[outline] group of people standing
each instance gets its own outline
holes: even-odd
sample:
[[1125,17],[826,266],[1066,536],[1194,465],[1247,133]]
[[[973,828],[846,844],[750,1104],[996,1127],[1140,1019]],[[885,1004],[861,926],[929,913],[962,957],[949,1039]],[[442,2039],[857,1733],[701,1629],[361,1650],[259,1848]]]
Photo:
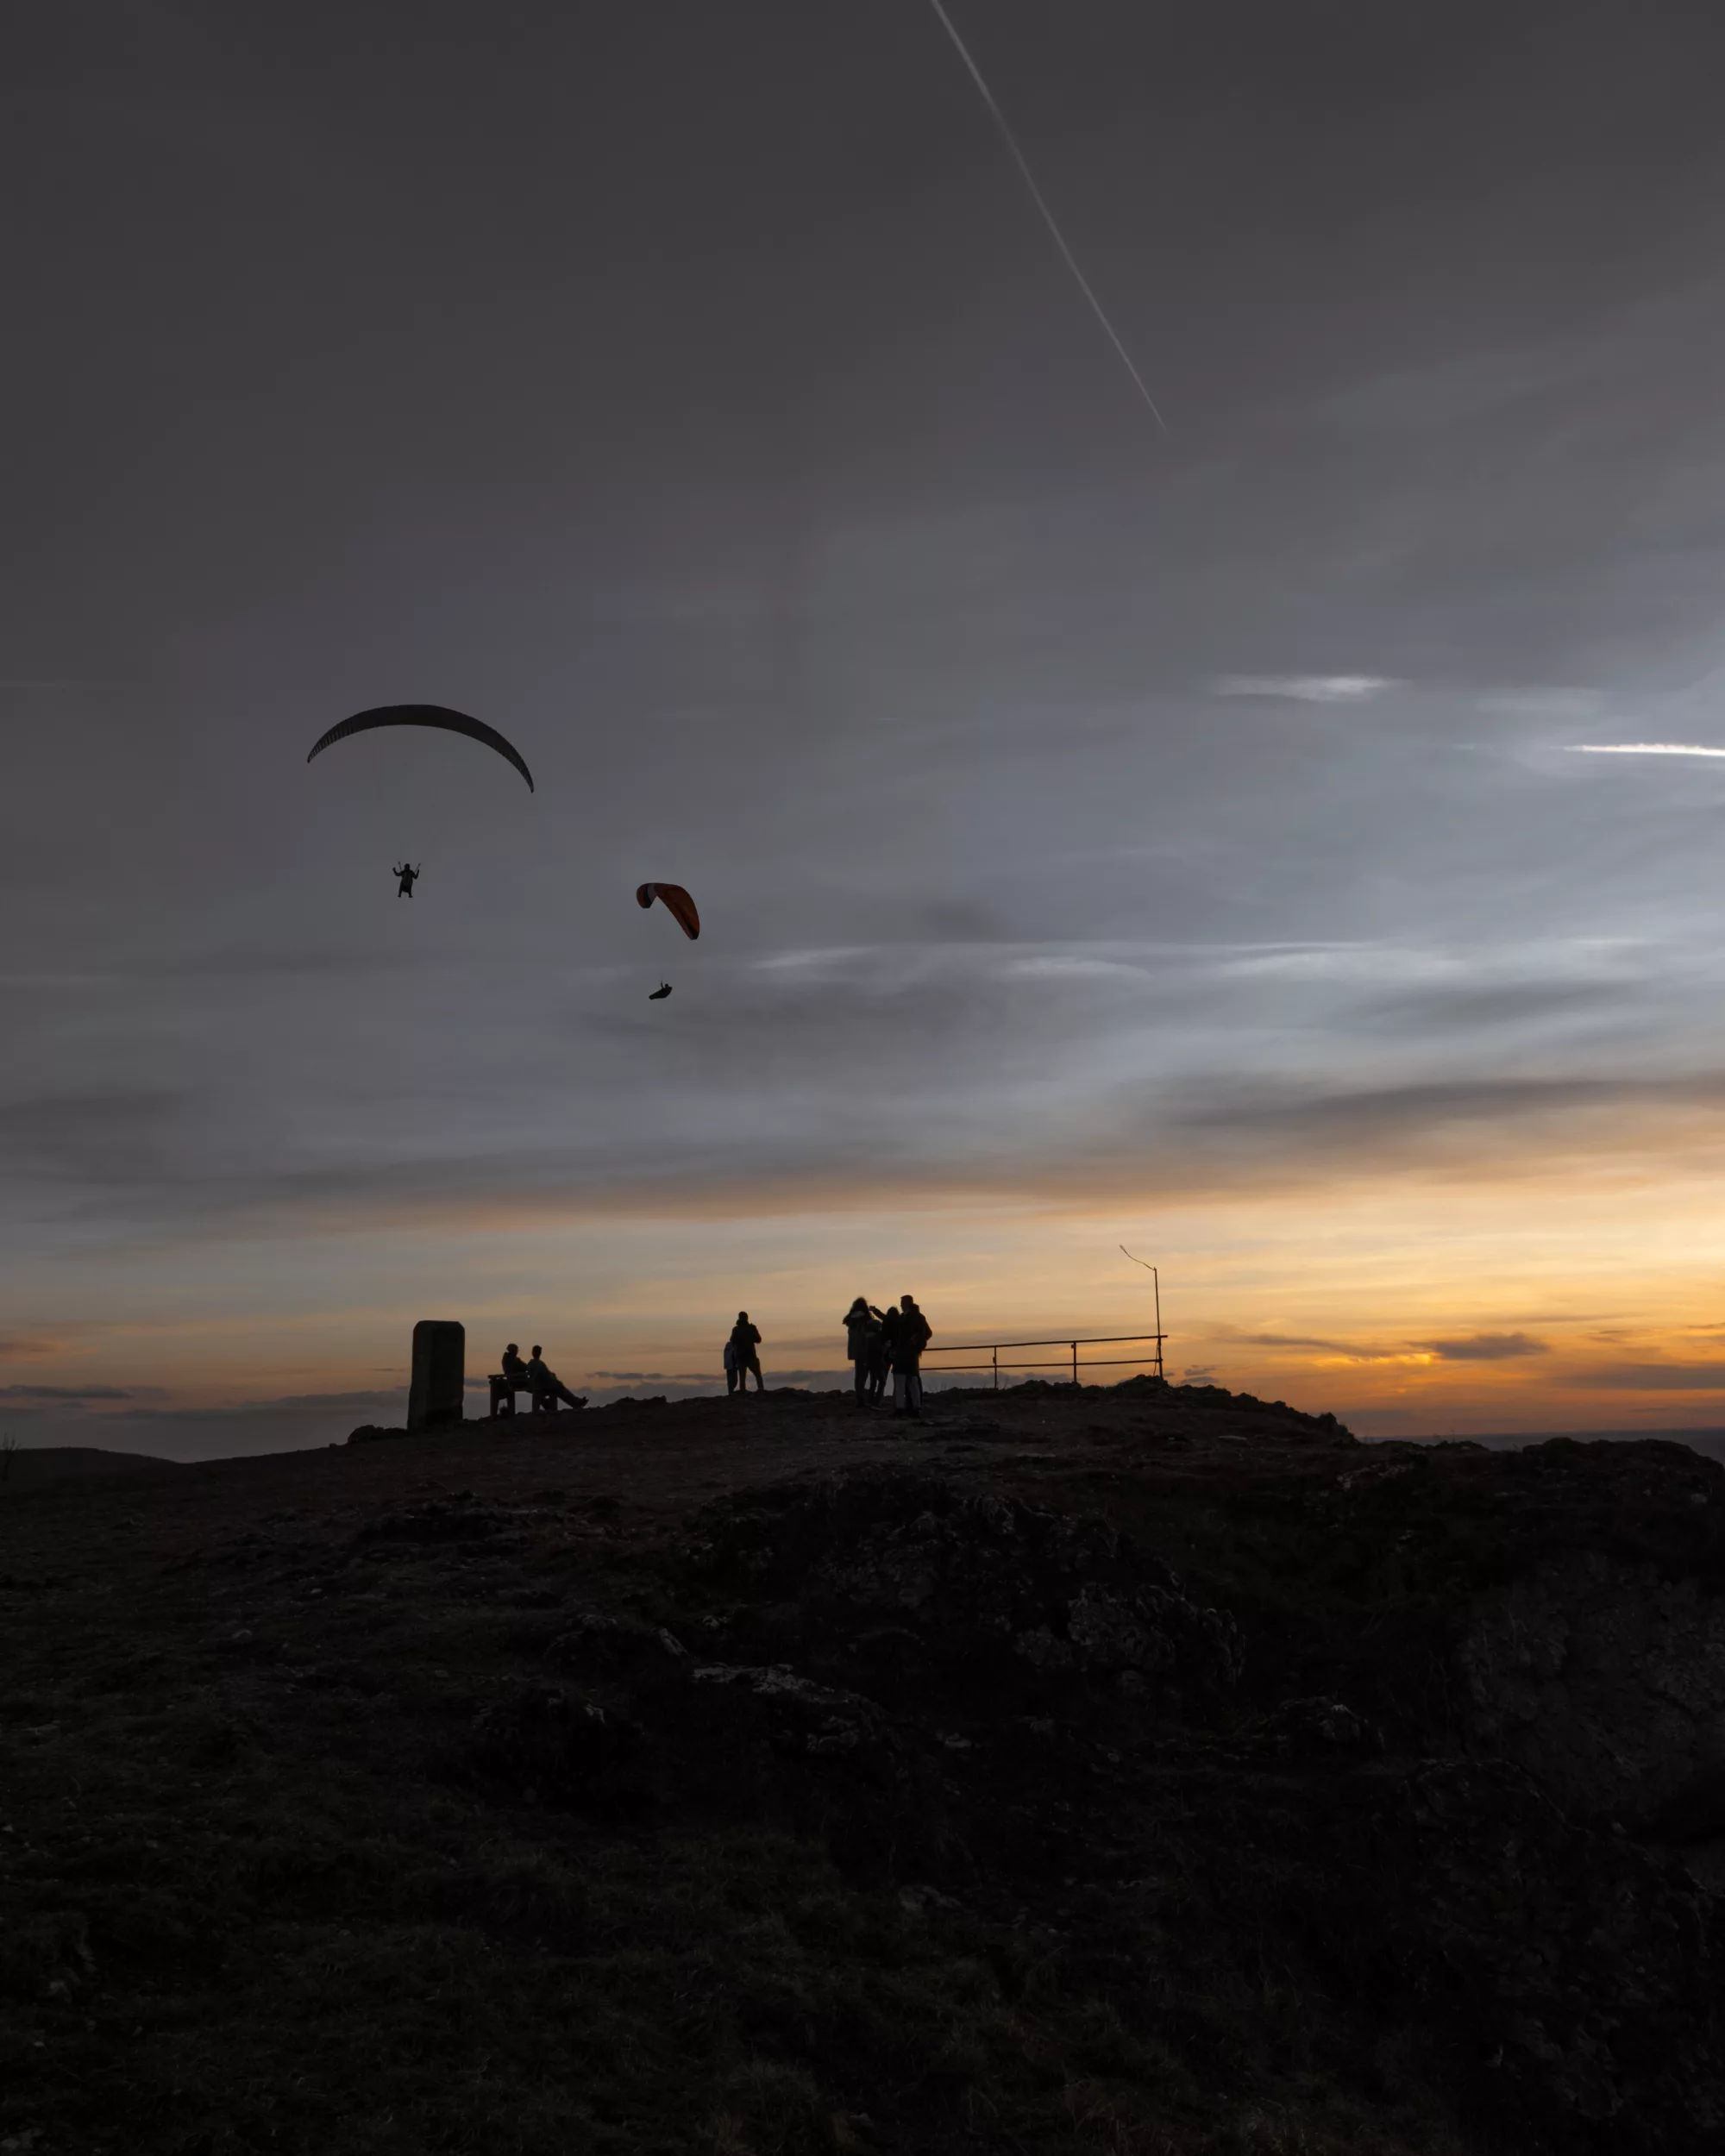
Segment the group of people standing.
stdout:
[[[897,1304],[881,1311],[859,1295],[844,1317],[848,1355],[855,1371],[855,1399],[859,1408],[872,1408],[882,1400],[888,1375],[893,1378],[893,1415],[920,1416],[923,1402],[919,1358],[932,1338],[932,1327],[913,1296],[905,1294]],[[745,1311],[740,1311],[724,1346],[724,1363],[728,1395],[747,1393],[749,1375],[753,1374],[756,1392],[765,1391],[758,1354],[762,1335]]]
[[932,1337],[932,1327],[913,1296],[905,1294],[897,1304],[881,1312],[859,1295],[844,1317],[848,1354],[855,1370],[855,1396],[858,1407],[871,1408],[882,1398],[888,1373],[894,1380],[893,1415],[920,1416],[923,1399],[919,1360]]

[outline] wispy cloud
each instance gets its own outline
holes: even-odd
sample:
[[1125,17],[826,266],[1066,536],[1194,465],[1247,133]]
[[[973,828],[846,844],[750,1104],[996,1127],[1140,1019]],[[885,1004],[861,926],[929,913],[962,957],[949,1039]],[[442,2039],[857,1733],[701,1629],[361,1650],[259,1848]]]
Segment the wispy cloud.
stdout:
[[1569,1382],[1585,1388],[1641,1391],[1725,1391],[1725,1360],[1709,1363],[1626,1364],[1608,1366],[1581,1374]]
[[1232,675],[1220,677],[1213,683],[1213,693],[1220,697],[1264,699],[1326,704],[1354,704],[1368,701],[1399,684],[1389,678],[1359,674],[1308,676],[1271,676]]
[[766,972],[814,969],[844,964],[872,956],[879,947],[871,943],[812,949],[797,949],[773,954],[753,962],[756,970]]
[[1117,961],[1077,955],[1050,955],[1011,960],[1000,968],[1000,978],[1019,980],[1097,980],[1113,978],[1144,979],[1143,968]]
[[102,1385],[64,1387],[47,1385],[15,1384],[0,1388],[0,1400],[78,1402],[94,1401],[128,1401],[137,1396],[135,1391]]
[[1402,1351],[1393,1349],[1375,1349],[1324,1337],[1284,1335],[1270,1332],[1225,1336],[1243,1344],[1272,1348],[1311,1350],[1360,1362],[1391,1361],[1402,1358]]
[[689,1372],[677,1373],[593,1370],[587,1373],[585,1382],[614,1384],[657,1383],[686,1384],[715,1384],[722,1382],[723,1373]]
[[1479,697],[1478,707],[1483,712],[1506,717],[1556,720],[1580,720],[1598,716],[1605,701],[1600,691],[1584,687],[1535,686],[1491,692]]
[[[385,1390],[361,1390],[283,1396],[209,1407],[129,1407],[117,1420],[196,1425],[287,1418],[314,1418],[387,1408],[398,1409],[405,1403],[406,1388]],[[137,1398],[158,1392],[151,1387],[129,1395],[95,1390],[74,1396],[81,1398],[109,1397]]]
[[1288,1350],[1306,1350],[1359,1363],[1427,1363],[1431,1361],[1478,1363],[1511,1360],[1548,1353],[1547,1344],[1524,1332],[1482,1333],[1459,1338],[1374,1347],[1326,1336],[1287,1335],[1271,1332],[1235,1333],[1228,1331],[1220,1336],[1243,1345]]
[[1426,1344],[1429,1351],[1441,1361],[1467,1363],[1506,1361],[1543,1355],[1550,1351],[1546,1343],[1522,1332],[1502,1333],[1482,1333],[1455,1339],[1434,1340]]
[[1623,755],[1659,755],[1695,758],[1725,758],[1725,747],[1666,743],[1629,743],[1609,744],[1565,744],[1567,753]]

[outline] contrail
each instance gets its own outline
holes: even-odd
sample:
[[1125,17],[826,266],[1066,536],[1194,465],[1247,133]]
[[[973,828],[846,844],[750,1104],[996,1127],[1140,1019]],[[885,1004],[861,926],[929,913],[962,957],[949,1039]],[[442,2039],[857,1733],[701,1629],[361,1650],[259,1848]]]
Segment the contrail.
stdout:
[[1566,744],[1569,753],[1666,755],[1705,758],[1725,758],[1725,747],[1658,743],[1640,743],[1617,744]]
[[1003,113],[941,0],[931,0],[932,7],[964,64],[1022,177],[1035,205],[1078,286],[1115,349],[1147,408],[1164,434],[1167,427],[1146,384],[1069,247]]

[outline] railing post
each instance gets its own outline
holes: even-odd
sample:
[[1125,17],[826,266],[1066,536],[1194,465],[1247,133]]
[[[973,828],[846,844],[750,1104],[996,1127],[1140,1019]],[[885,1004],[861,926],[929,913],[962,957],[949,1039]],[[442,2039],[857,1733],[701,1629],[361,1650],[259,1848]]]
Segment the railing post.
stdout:
[[1071,1343],[1072,1369],[1072,1382],[1076,1388],[1078,1383],[1078,1362],[1076,1349],[1078,1344],[1076,1340]]
[[998,1392],[999,1383],[998,1344],[992,1349],[993,1376],[993,1389]]

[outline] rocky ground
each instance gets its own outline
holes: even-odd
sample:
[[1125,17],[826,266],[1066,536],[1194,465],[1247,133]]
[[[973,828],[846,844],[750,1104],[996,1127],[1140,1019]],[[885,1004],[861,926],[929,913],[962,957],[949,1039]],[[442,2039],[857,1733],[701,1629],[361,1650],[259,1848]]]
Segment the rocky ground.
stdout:
[[943,1395],[920,1426],[861,1416],[838,1395],[643,1405],[260,1459],[0,1483],[0,2151],[492,2153],[945,2151],[1165,2156],[1714,2152],[1725,2144],[1724,1886],[1725,1470],[1674,1445],[1358,1445],[1329,1419],[1140,1380],[1119,1389]]

